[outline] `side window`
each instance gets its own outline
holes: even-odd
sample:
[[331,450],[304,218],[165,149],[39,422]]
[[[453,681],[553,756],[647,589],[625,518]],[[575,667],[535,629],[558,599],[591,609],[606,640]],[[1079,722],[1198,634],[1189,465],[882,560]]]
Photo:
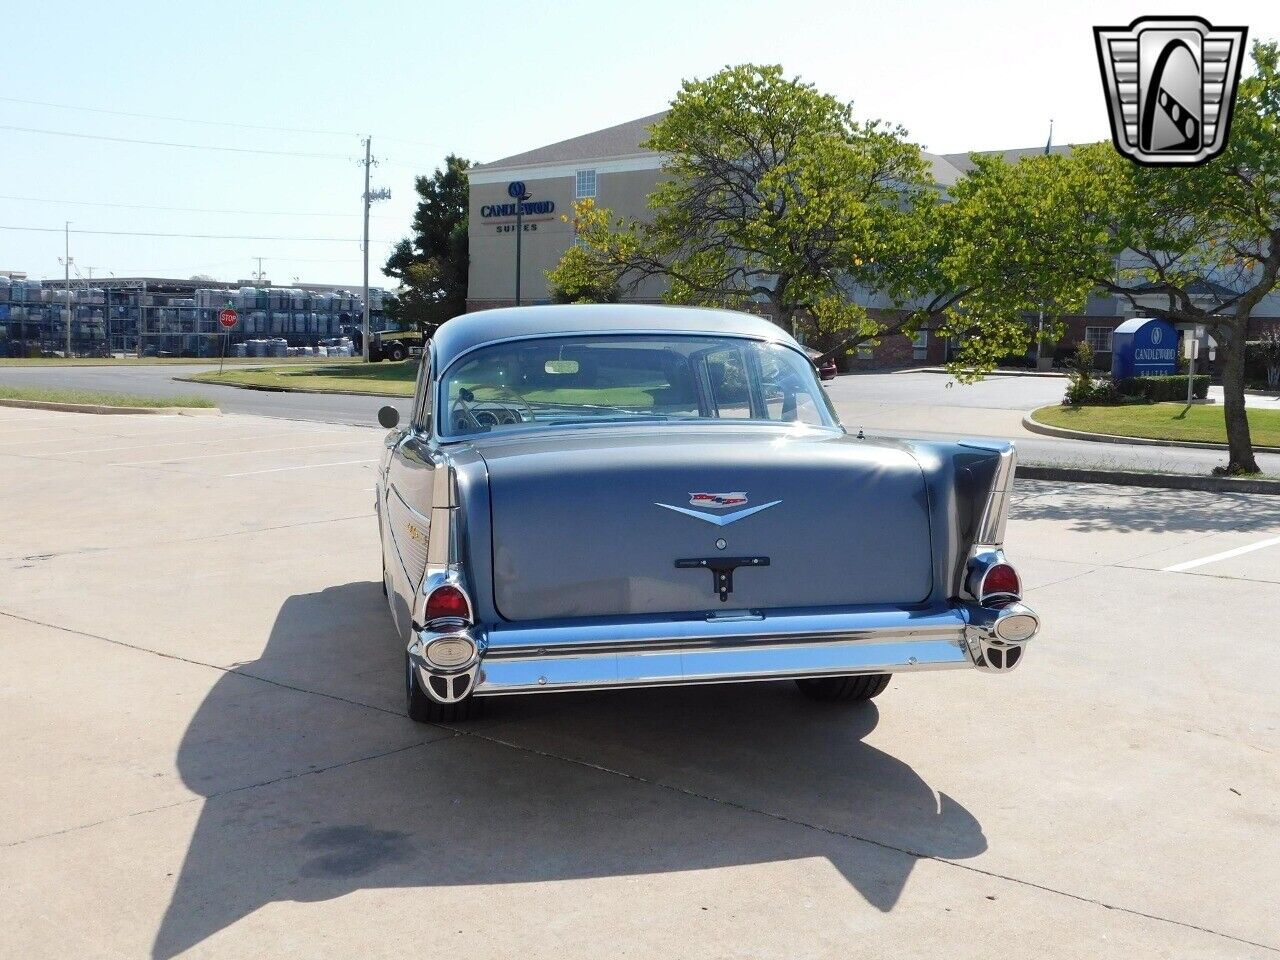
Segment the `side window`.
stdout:
[[751,410],[749,380],[741,348],[715,350],[706,356],[705,361],[711,395],[716,414],[720,418],[751,418]]
[[432,378],[431,374],[433,355],[432,345],[429,340],[424,347],[415,389],[412,423],[413,429],[429,433],[431,428],[432,402]]
[[823,424],[823,418],[808,387],[799,380],[794,369],[779,360],[777,355],[763,352],[760,357],[760,374],[767,415],[769,420],[817,425]]

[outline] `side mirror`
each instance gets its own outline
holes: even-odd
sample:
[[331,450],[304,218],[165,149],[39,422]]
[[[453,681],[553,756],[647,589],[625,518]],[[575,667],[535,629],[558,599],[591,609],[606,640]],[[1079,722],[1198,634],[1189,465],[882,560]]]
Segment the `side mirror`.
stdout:
[[380,408],[378,412],[378,421],[381,426],[387,429],[392,429],[399,425],[400,415],[397,408],[391,405],[387,405]]

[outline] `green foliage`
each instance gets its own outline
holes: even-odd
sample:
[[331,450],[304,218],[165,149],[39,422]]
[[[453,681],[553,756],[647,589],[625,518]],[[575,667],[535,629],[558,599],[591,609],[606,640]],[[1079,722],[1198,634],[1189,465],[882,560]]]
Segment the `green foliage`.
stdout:
[[[1034,316],[1045,311],[1044,342],[1063,335],[1060,315],[1083,312],[1089,294],[1101,289],[1148,311],[1154,296],[1167,301],[1158,311],[1176,323],[1204,324],[1221,344],[1231,471],[1256,471],[1243,399],[1245,333],[1250,313],[1280,279],[1280,58],[1275,42],[1253,47],[1254,73],[1240,82],[1229,146],[1220,158],[1197,167],[1137,167],[1105,143],[1076,148],[1070,155],[1033,155],[1011,165],[999,157],[973,156],[974,169],[943,197],[920,153],[900,127],[854,120],[850,106],[771,66],[741,65],[682,85],[669,113],[655,125],[648,146],[668,156],[663,183],[650,198],[651,223],[617,221],[595,205],[575,211],[583,251],[562,264],[566,290],[615,283],[628,290],[650,277],[664,278],[672,301],[736,307],[765,305],[779,321],[829,353],[925,327],[957,343],[952,368],[959,380],[977,379],[1006,356],[1025,352],[1034,336]],[[889,306],[874,318],[852,296],[857,288]],[[1092,378],[1078,395],[1094,396]]]
[[465,312],[469,262],[468,219],[469,186],[466,172],[471,162],[451,154],[446,158],[444,170],[438,169],[430,176],[416,177],[415,188],[420,198],[413,222],[413,236],[398,243],[384,266],[384,272],[400,281],[403,290],[386,304],[386,313],[404,329],[417,329],[429,333],[446,320]]
[[1265,383],[1268,389],[1275,390],[1280,389],[1280,331],[1266,330],[1258,341],[1251,341],[1246,344],[1246,379],[1251,383]]
[[1077,346],[1074,359],[1071,364],[1068,386],[1063,403],[1074,406],[1092,401],[1094,394],[1094,383],[1092,374],[1094,363],[1094,352],[1088,342],[1082,341]]
[[[611,272],[600,267],[597,261],[580,246],[575,245],[569,248],[555,268],[547,273],[553,303],[616,303],[620,298],[620,292],[615,278]],[[580,203],[593,203],[588,200]]]
[[[647,146],[668,156],[663,181],[650,198],[651,219],[644,223],[615,220],[609,212],[584,201],[574,211],[575,228],[589,259],[572,250],[551,275],[552,285],[567,290],[600,282],[584,273],[598,272],[628,290],[654,276],[666,280],[668,301],[735,308],[764,307],[782,324],[829,353],[898,332],[910,334],[937,315],[949,298],[938,263],[944,247],[942,199],[919,149],[901,128],[879,122],[855,120],[850,106],[796,78],[786,78],[779,66],[746,65],[727,68],[707,79],[684,82],[668,114],[653,127]],[[899,308],[889,319],[874,318],[850,295],[855,286],[869,290]]]
[[1218,159],[1197,167],[1141,168],[1122,157],[1107,143],[1077,148],[1068,156],[1034,156],[1009,165],[996,158],[975,157],[976,170],[953,188],[954,246],[944,260],[949,278],[970,288],[943,331],[961,338],[959,362],[980,364],[987,359],[987,339],[965,340],[966,325],[1010,327],[1019,314],[1033,312],[1043,302],[1055,313],[1080,311],[1090,290],[1100,289],[1129,300],[1136,309],[1150,310],[1153,295],[1166,301],[1157,310],[1174,322],[1204,324],[1222,346],[1226,428],[1231,449],[1229,471],[1256,471],[1244,405],[1244,336],[1251,311],[1276,286],[1280,271],[1280,63],[1276,43],[1257,43],[1253,49],[1255,73],[1241,81],[1228,148]]
[[163,397],[115,393],[74,388],[42,387],[20,387],[0,385],[0,399],[77,404],[112,407],[138,407],[157,408],[172,407],[195,408],[211,408],[217,406],[213,400],[199,396],[187,395]]
[[[1174,402],[1186,399],[1187,387],[1187,375],[1150,375],[1124,379],[1116,382],[1115,389],[1121,396],[1138,398],[1150,402]],[[1206,399],[1210,382],[1209,375],[1195,375],[1193,379],[1193,397],[1197,399]]]

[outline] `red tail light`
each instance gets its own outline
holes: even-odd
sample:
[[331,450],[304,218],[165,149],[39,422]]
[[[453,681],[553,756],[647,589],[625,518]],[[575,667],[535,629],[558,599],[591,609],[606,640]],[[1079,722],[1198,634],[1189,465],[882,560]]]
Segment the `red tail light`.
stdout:
[[456,619],[469,622],[471,618],[470,604],[465,594],[456,586],[445,584],[435,589],[426,600],[424,620],[428,623],[443,619]]
[[[980,587],[980,601],[984,606],[997,605],[1000,600],[1008,601],[1019,598],[1021,594],[1020,579],[1012,566],[1004,563],[996,563],[988,569],[982,579]],[[996,601],[994,605],[989,601]]]

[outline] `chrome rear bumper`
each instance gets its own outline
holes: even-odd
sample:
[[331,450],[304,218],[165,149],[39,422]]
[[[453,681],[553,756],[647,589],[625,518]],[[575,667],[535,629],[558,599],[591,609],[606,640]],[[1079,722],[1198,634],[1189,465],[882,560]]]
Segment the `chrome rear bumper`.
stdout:
[[[927,611],[886,608],[808,614],[759,616],[748,611],[699,619],[570,622],[532,626],[505,624],[475,632],[479,668],[474,667],[474,694],[481,696],[592,689],[764,680],[813,676],[971,668],[1004,673],[1018,664],[1024,646],[1038,630],[1039,620],[1021,602],[999,610],[964,603]],[[410,651],[421,650],[426,637],[418,636]]]

